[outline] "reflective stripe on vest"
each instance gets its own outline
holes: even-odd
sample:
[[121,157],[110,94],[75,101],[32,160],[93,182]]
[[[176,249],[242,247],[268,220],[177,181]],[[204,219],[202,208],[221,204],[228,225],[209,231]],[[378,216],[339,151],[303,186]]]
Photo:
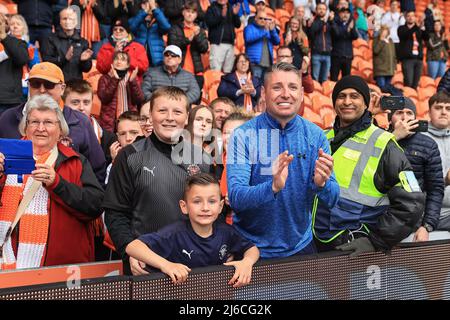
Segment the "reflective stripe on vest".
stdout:
[[[374,176],[377,169],[382,154],[388,143],[395,136],[371,124],[369,128],[356,134],[343,143],[333,155],[334,161],[334,171],[340,187],[340,197],[365,205],[373,207],[389,205],[389,200],[386,195],[379,192],[376,188],[374,182]],[[334,137],[334,130],[330,130],[327,134],[327,139],[331,141]]]

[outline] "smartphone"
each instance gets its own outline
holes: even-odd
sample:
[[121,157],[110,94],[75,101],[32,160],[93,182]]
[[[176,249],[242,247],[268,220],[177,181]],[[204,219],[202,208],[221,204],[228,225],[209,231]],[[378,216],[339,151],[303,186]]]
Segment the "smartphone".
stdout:
[[427,132],[428,130],[428,121],[426,120],[419,120],[418,125],[418,127],[410,131],[417,132]]
[[384,110],[400,110],[404,108],[405,104],[405,98],[402,96],[382,96],[380,101],[381,107]]

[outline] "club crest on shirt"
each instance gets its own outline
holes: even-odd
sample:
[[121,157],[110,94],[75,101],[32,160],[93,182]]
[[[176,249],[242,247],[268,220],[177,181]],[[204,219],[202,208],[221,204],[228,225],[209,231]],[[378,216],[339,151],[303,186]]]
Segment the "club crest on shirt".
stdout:
[[220,260],[224,260],[227,256],[228,252],[228,248],[226,244],[223,244],[220,249],[219,252],[219,258]]
[[192,176],[201,172],[201,170],[199,166],[195,164],[190,164],[187,168],[187,172],[189,176]]

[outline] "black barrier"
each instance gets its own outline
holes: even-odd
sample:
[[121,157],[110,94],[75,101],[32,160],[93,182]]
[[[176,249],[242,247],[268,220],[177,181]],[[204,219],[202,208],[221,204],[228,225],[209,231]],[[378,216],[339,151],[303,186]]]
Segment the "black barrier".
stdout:
[[85,280],[81,281],[79,287],[69,288],[67,283],[60,283],[27,287],[12,288],[0,290],[0,299],[93,299],[104,300],[111,299],[134,300],[173,300],[290,300],[306,299],[310,300],[365,299],[450,299],[450,241],[441,241],[419,246],[395,249],[390,254],[376,253],[365,254],[353,259],[341,253],[333,252],[309,256],[299,256],[276,260],[266,260],[258,262],[253,271],[251,284],[236,290],[227,284],[234,271],[232,267],[218,266],[194,269],[190,274],[187,282],[181,285],[173,285],[168,277],[160,273],[137,277],[128,277],[124,276]]

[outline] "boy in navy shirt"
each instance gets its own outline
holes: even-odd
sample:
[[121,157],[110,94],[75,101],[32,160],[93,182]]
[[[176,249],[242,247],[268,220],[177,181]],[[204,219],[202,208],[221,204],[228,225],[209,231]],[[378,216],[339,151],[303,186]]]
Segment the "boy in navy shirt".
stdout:
[[231,226],[223,222],[216,221],[222,209],[224,202],[221,198],[221,194],[219,184],[215,178],[205,172],[187,178],[183,200],[180,200],[180,207],[183,213],[188,215],[189,219],[177,222],[164,227],[157,232],[142,235],[127,246],[126,251],[129,256],[160,270],[168,275],[175,284],[184,282],[192,268],[222,264],[235,267],[235,272],[228,284],[238,287],[248,284],[251,278],[252,267],[259,257],[259,251],[256,246],[244,238]]

